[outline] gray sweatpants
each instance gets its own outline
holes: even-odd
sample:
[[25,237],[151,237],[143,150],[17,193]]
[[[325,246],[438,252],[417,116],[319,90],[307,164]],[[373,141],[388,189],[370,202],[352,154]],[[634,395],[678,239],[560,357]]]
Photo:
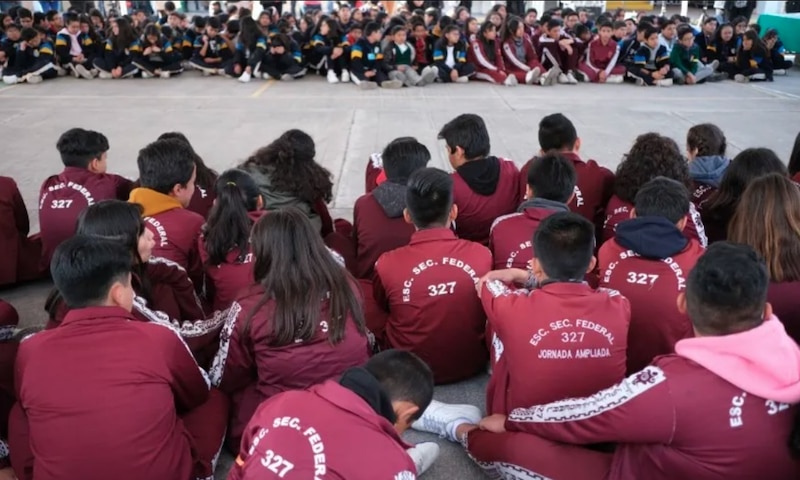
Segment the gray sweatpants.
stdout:
[[415,86],[421,81],[421,77],[413,68],[409,67],[403,72],[398,71],[400,70],[396,70],[389,72],[389,78],[403,82],[405,86],[411,87]]
[[[695,78],[698,83],[714,74],[714,70],[711,66],[700,63],[697,70],[694,74]],[[681,83],[685,82],[686,75],[679,69],[673,67],[673,75],[676,82]]]

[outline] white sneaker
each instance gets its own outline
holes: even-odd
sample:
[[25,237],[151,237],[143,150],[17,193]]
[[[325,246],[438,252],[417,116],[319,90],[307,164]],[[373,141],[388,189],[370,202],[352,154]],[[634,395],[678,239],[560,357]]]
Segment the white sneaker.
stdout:
[[80,76],[77,71],[75,65],[69,64],[66,65],[66,70],[67,72],[71,72],[73,77],[76,78],[80,78]]
[[81,77],[85,79],[92,79],[95,77],[94,76],[91,71],[87,69],[87,68],[80,64],[76,65],[75,66],[75,70],[77,74]]
[[525,80],[525,84],[531,85],[538,82],[541,76],[541,70],[539,67],[535,67],[535,68],[526,73]]
[[55,67],[58,76],[65,76],[68,74],[67,70],[60,66],[59,65],[55,65]]
[[719,67],[719,63],[720,64],[718,60],[714,60],[707,66],[709,66],[716,72]]
[[577,85],[578,83],[578,81],[574,74],[571,71],[566,74],[568,80],[568,84],[573,85]]
[[171,76],[171,72],[167,71],[162,71],[159,76],[160,76],[161,79],[169,79]]
[[282,74],[280,78],[281,81],[291,81],[295,80],[295,77],[290,74],[286,73],[284,74]]
[[[386,89],[399,89],[403,87],[403,82],[402,82],[398,80],[388,80],[383,82],[380,86],[381,88]],[[372,83],[374,82],[369,82]]]
[[749,82],[749,78],[741,74],[736,74],[734,78],[735,82],[740,83],[745,83]]
[[560,84],[569,84],[569,79],[567,75],[563,73],[559,73],[557,78],[557,82]]
[[333,70],[328,70],[327,75],[327,79],[328,83],[333,84],[339,83],[340,81]]
[[406,451],[413,461],[417,471],[417,476],[419,476],[426,472],[433,464],[439,456],[440,450],[439,446],[434,442],[423,442],[416,445]]
[[98,78],[103,79],[112,79],[113,77],[114,76],[110,73],[105,71],[100,71],[98,74]]
[[459,76],[456,80],[455,82],[458,83],[468,83],[469,81],[469,77],[465,76]]
[[349,83],[351,80],[351,76],[349,71],[347,70],[343,70],[340,78],[342,83]]
[[379,87],[376,82],[369,81],[365,80],[359,82],[358,85],[361,90],[374,90],[378,88]]
[[659,80],[656,81],[655,84],[660,87],[669,87],[673,86],[673,80],[668,78],[667,79],[663,79]]
[[752,80],[766,80],[766,75],[762,73],[757,73],[750,76],[751,81]]
[[411,427],[416,430],[436,434],[443,438],[446,438],[454,442],[459,441],[456,437],[456,428],[463,424],[472,424],[477,425],[480,421],[482,417],[479,409],[472,405],[460,404],[448,404],[434,400],[430,404],[423,414]]
[[787,71],[784,69],[777,69],[773,71],[773,73],[774,75],[783,76],[787,75]]
[[518,84],[518,82],[515,76],[513,75],[508,75],[505,81],[504,80],[504,85],[509,86],[514,86]]
[[239,82],[246,83],[250,82],[252,77],[251,73],[244,71],[238,79]]
[[423,69],[421,77],[421,81],[418,84],[418,86],[422,86],[434,83],[438,77],[438,67],[434,66],[428,66]]
[[6,84],[11,85],[17,84],[19,82],[19,78],[15,75],[6,75],[2,77],[2,81]]
[[148,79],[153,78],[153,74],[148,73],[150,72],[142,71],[141,73],[141,77],[144,79]]
[[42,79],[44,78],[39,75],[29,74],[22,79],[26,82],[30,84],[36,84],[40,83],[44,80]]
[[641,78],[636,78],[636,85],[639,86],[646,86],[646,85],[645,81]]
[[539,82],[541,86],[551,86],[557,83],[561,72],[559,68],[555,67],[550,70],[540,77]]
[[617,84],[623,83],[624,79],[622,75],[611,75],[606,78],[606,83]]
[[587,75],[583,72],[578,69],[573,72],[574,73],[574,77],[580,82],[584,82],[585,83],[589,81],[589,79]]

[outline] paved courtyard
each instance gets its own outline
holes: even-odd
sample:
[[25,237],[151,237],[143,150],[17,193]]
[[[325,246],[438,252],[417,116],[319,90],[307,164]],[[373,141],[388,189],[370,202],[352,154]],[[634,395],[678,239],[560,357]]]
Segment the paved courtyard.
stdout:
[[[521,86],[509,88],[477,83],[462,85],[435,85],[418,89],[362,92],[352,85],[328,85],[319,76],[290,83],[255,81],[247,85],[223,78],[203,78],[192,72],[171,80],[83,81],[67,78],[37,84],[0,88],[0,174],[15,177],[27,204],[34,232],[38,229],[37,196],[43,178],[62,169],[54,143],[65,129],[78,126],[102,131],[110,138],[109,170],[135,179],[137,150],[165,131],[183,131],[208,164],[219,171],[232,167],[291,127],[305,130],[317,140],[317,160],[332,172],[337,182],[331,209],[335,216],[351,218],[353,202],[363,193],[363,172],[368,156],[397,136],[415,136],[429,147],[433,156],[432,166],[449,169],[442,144],[435,139],[443,123],[461,113],[478,113],[486,119],[491,135],[493,153],[523,163],[538,151],[537,126],[541,116],[561,111],[574,121],[582,140],[581,154],[614,169],[637,135],[652,130],[672,137],[683,147],[687,128],[698,122],[715,122],[727,134],[730,156],[749,146],[771,147],[786,161],[800,127],[800,70],[794,69],[788,77],[778,77],[775,83],[742,85],[731,82],[690,87],[639,88],[628,85],[586,85],[545,88]],[[26,326],[44,323],[43,301],[50,287],[44,282],[0,292],[0,297],[16,305]],[[423,478],[468,480],[483,477],[456,445],[444,445],[438,464]],[[482,404],[486,377],[437,389],[436,397],[442,401]],[[409,441],[432,440],[432,436],[410,433]],[[232,458],[225,456],[218,477],[222,478]]]

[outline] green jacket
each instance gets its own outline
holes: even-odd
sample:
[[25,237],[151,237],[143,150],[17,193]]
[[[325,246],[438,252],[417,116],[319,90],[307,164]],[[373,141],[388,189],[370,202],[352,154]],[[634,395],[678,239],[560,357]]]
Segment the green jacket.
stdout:
[[692,45],[692,48],[687,49],[680,44],[676,44],[672,50],[669,60],[672,67],[680,70],[685,74],[690,73],[694,74],[698,71],[699,57],[699,49],[697,45]]

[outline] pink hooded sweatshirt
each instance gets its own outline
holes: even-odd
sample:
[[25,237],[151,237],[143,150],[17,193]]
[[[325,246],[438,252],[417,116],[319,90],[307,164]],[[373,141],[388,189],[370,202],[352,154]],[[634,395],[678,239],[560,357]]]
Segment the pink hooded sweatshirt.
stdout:
[[744,391],[765,399],[792,404],[800,403],[800,348],[786,332],[783,325],[774,315],[761,325],[745,332],[721,336],[696,337],[682,340],[676,343],[674,352],[695,362]]

